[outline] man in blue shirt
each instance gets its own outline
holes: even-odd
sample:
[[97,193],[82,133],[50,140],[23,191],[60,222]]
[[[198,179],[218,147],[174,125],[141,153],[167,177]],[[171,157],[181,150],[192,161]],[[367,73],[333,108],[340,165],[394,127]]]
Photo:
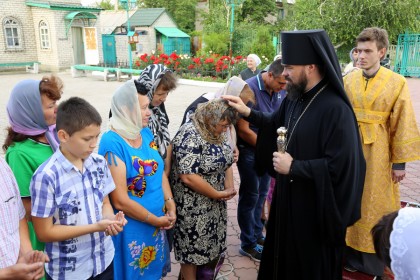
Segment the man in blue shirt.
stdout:
[[[241,231],[240,237],[241,243],[240,253],[251,258],[256,261],[260,261],[262,249],[264,244],[263,225],[261,219],[261,215],[269,187],[271,178],[268,173],[258,174],[255,169],[255,149],[257,138],[258,128],[241,118],[237,124],[239,156],[237,165],[241,181],[239,190],[238,221]],[[283,67],[280,59],[273,62],[270,66],[267,72],[264,71],[246,81],[255,94],[255,104],[247,104],[250,108],[263,112],[271,113],[280,107],[281,103],[287,93],[283,90],[285,86],[285,80],[282,75]]]

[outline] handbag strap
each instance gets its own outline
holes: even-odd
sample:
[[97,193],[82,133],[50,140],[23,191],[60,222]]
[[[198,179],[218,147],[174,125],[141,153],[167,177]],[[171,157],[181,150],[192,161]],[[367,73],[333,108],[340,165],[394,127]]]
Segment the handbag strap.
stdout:
[[226,272],[222,273],[219,271],[218,275],[215,278],[215,280],[223,279],[225,277],[232,273],[234,269],[233,265],[229,263],[224,263],[222,266],[222,268],[225,264],[226,265],[230,266],[230,270]]

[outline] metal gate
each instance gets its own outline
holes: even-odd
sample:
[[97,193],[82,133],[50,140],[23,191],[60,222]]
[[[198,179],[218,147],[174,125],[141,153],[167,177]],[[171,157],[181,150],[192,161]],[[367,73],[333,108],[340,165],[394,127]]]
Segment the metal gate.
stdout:
[[394,65],[394,71],[404,76],[420,77],[420,34],[412,34],[407,33],[403,34],[400,34],[398,38],[398,44],[396,50],[396,60]]
[[114,35],[107,35],[103,34],[102,37],[103,54],[104,60],[104,66],[113,67],[117,66],[116,48],[115,43],[115,39]]

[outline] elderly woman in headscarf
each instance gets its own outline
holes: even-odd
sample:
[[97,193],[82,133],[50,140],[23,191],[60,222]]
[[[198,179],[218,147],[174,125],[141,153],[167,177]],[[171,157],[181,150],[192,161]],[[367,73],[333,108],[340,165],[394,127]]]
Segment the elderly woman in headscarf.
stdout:
[[[236,76],[232,76],[221,89],[216,92],[209,92],[204,94],[199,97],[189,105],[185,111],[183,119],[181,125],[185,123],[190,121],[190,115],[196,111],[198,105],[220,97],[223,95],[239,96],[245,104],[251,103],[255,103],[255,96],[253,92],[249,87],[246,82]],[[238,158],[239,152],[236,146],[236,132],[234,126],[228,129],[228,134],[229,140],[234,151],[234,162],[236,162]]]
[[53,75],[44,77],[40,80],[24,80],[15,85],[11,93],[7,106],[7,113],[10,125],[7,130],[8,133],[3,148],[6,153],[5,159],[11,168],[17,181],[22,199],[26,212],[26,216],[28,223],[30,238],[33,249],[43,251],[45,245],[37,239],[31,220],[31,205],[30,182],[33,174],[38,167],[47,159],[52,155],[59,145],[55,126],[56,122],[57,102],[61,97],[63,86],[61,79]]
[[259,74],[261,71],[261,70],[256,68],[261,64],[261,59],[255,54],[249,54],[247,57],[247,69],[243,70],[240,74],[239,77],[245,81],[246,80]]
[[114,269],[114,279],[161,279],[166,262],[169,257],[169,251],[166,242],[165,230],[173,227],[176,218],[174,201],[167,177],[164,173],[164,163],[155,143],[151,130],[147,127],[151,116],[149,108],[149,97],[138,93],[135,85],[138,81],[130,80],[116,90],[112,98],[111,109],[112,115],[109,125],[109,129],[101,138],[98,152],[107,159],[112,176],[117,187],[110,195],[111,201],[115,211],[124,211],[128,223],[125,227],[123,233],[113,238],[115,248]]
[[152,112],[148,125],[154,135],[154,139],[160,154],[164,160],[167,158],[167,149],[170,144],[170,137],[168,128],[169,120],[164,103],[170,91],[174,90],[177,86],[176,82],[176,78],[170,69],[161,64],[152,64],[145,68],[138,79],[136,86],[139,93],[147,94],[149,98]]
[[226,200],[231,199],[236,193],[233,184],[233,180],[227,178],[227,171],[233,163],[233,150],[228,140],[227,129],[237,121],[239,115],[230,108],[224,100],[215,99],[199,105],[196,111],[191,117],[191,121],[182,125],[172,141],[174,161],[172,165],[172,183],[177,210],[178,219],[174,231],[174,239],[175,257],[181,264],[181,274],[186,279],[196,279],[197,266],[205,265],[218,258],[226,249],[226,238],[227,216]]
[[346,75],[351,72],[355,70],[359,69],[357,65],[358,57],[358,51],[355,47],[350,50],[349,55],[351,61],[346,66],[343,72],[343,75]]

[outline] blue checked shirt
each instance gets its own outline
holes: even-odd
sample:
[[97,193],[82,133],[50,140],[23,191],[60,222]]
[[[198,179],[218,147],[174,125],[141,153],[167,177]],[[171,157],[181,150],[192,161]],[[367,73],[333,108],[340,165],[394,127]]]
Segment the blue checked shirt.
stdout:
[[[84,161],[82,172],[66,159],[58,148],[55,153],[44,163],[38,168],[33,177],[30,185],[32,205],[31,215],[40,218],[53,217],[54,225],[83,225],[96,223],[102,219],[103,198],[116,188],[105,160],[101,155],[93,154]],[[54,279],[87,279],[102,273],[112,262],[114,255],[114,247],[110,236],[106,236],[103,232],[97,232],[58,242],[47,242],[44,249],[51,261],[44,266],[49,276]]]

